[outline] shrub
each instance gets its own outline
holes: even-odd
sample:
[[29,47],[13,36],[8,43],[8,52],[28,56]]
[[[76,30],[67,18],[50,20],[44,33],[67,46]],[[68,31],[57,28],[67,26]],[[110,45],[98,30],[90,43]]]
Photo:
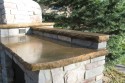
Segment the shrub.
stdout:
[[64,25],[65,28],[76,30],[85,31],[87,30],[88,31],[94,32],[103,33],[111,35],[108,44],[108,48],[110,53],[109,54],[107,58],[107,60],[112,60],[117,58],[123,55],[124,55],[125,43],[124,45],[125,29],[125,0],[83,0],[85,1],[81,0],[40,0],[40,2],[45,4],[48,5],[57,5],[57,4],[64,8],[66,12],[67,10],[69,12],[67,17],[67,12],[64,13],[62,17],[58,16],[56,19],[56,22],[60,25]]
[[106,59],[107,59],[107,61],[113,60],[118,58],[124,55],[125,55],[125,33],[123,33],[116,35],[111,35],[110,37],[110,41],[109,39],[108,44],[107,47],[108,45],[109,54]]

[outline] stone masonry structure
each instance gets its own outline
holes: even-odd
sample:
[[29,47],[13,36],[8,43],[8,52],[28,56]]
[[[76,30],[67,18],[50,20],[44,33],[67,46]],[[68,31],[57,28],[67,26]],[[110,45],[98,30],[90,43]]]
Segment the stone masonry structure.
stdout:
[[[33,23],[42,23],[42,14],[41,9],[39,5],[39,4],[32,0],[0,0],[0,24],[25,24],[30,23],[28,24]],[[14,29],[0,29],[0,33],[1,37],[5,37],[9,35],[12,36],[19,34],[21,30],[20,31],[20,29],[24,29],[24,27],[20,27],[22,28]],[[27,31],[29,28],[30,27],[27,27]],[[23,31],[25,32],[25,30],[22,30]]]
[[[93,33],[76,31],[70,30],[58,29],[52,28],[54,24],[49,23],[45,23],[45,27],[42,21],[41,9],[40,7],[37,3],[32,0],[0,0],[0,34],[0,62],[2,71],[2,83],[103,83],[102,80],[105,61],[105,56],[106,56],[108,52],[106,49],[107,42],[109,38],[109,36],[108,35]],[[34,27],[33,24],[43,24],[39,27]],[[55,44],[54,41],[58,41]],[[50,42],[49,44],[46,42]],[[43,40],[45,39],[46,41]],[[60,42],[62,43],[57,43]],[[66,44],[61,44],[64,43]],[[76,47],[73,46],[75,45]]]
[[[2,70],[3,68],[2,72],[3,82],[6,83],[13,82],[14,79],[18,81],[15,82],[22,83],[103,83],[102,79],[103,75],[104,66],[105,62],[105,55],[107,54],[106,45],[107,44],[100,44],[107,41],[109,37],[107,35],[92,33],[83,33],[71,30],[55,29],[51,28],[42,28],[43,26],[41,27],[31,27],[30,30],[32,35],[35,35],[41,37],[48,37],[48,38],[66,42],[74,44],[76,44],[83,47],[83,54],[75,57],[65,58],[66,59],[57,60],[50,62],[41,63],[31,64],[25,61],[20,57],[20,53],[19,53],[6,45],[6,43],[12,42],[22,42],[22,44],[26,43],[25,37],[20,37],[15,40],[11,40],[14,38],[12,37],[8,38],[7,41],[8,42],[4,42],[5,40],[6,39],[1,39],[2,42],[3,40],[3,44],[1,44],[1,52],[0,52],[2,56],[1,55]],[[18,70],[18,72],[20,71],[22,73],[17,73]],[[91,49],[85,49],[87,48],[93,48]],[[19,66],[18,67],[16,66],[15,65],[15,64]],[[23,55],[26,56],[30,56],[28,55]],[[16,79],[18,78],[20,81]],[[73,41],[76,40],[77,38],[77,41]],[[37,50],[40,49],[39,47]],[[32,48],[32,43],[31,46]],[[20,50],[21,51],[24,49]],[[57,57],[52,57],[55,58]]]
[[37,22],[41,23],[42,21],[41,9],[39,5],[37,4],[39,3],[37,3],[32,0],[0,0],[0,23],[3,24],[10,24],[25,23],[39,23]]

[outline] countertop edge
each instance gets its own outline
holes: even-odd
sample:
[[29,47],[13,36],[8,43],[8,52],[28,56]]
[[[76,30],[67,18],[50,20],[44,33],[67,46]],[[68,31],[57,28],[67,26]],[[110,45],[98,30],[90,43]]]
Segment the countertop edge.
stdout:
[[70,64],[71,64],[83,61],[91,59],[102,56],[106,56],[108,53],[108,51],[106,49],[98,50],[95,52],[91,52],[87,54],[80,55],[76,57],[69,58],[56,61],[48,62],[44,63],[32,64],[26,62],[22,59],[10,49],[6,47],[6,46],[2,44],[6,50],[10,52],[13,56],[15,58],[21,63],[24,67],[25,68],[28,70],[32,71],[43,70],[48,69],[57,68],[69,65]]
[[44,63],[32,64],[31,64],[29,68],[28,67],[27,65],[28,70],[29,69],[33,71],[40,70],[49,69],[63,67],[68,65],[71,64],[84,61],[98,57],[102,56],[106,56],[108,53],[109,52],[105,49],[101,50],[100,50],[96,52],[92,52],[87,54],[79,55],[79,56],[66,59],[64,59],[56,61]]

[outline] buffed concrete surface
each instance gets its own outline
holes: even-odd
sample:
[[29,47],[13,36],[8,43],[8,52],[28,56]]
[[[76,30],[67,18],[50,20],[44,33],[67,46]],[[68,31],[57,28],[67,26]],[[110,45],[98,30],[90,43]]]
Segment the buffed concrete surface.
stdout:
[[[40,37],[40,38],[36,36],[30,36],[26,35],[28,36],[21,36],[11,37],[7,37],[1,38],[2,43],[12,50],[15,53],[19,56],[25,61],[32,64],[42,63],[54,61],[65,59],[66,59],[79,56],[82,55],[94,52],[96,52],[96,50],[91,49],[83,48],[67,43],[55,40],[53,40],[48,38],[42,37],[44,38]],[[30,56],[29,54],[30,52]]]

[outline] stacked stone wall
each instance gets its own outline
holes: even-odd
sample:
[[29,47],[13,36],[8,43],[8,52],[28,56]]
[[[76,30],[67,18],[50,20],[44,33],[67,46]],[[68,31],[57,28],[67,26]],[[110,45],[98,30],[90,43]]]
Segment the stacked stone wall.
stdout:
[[[105,57],[103,56],[101,57],[100,57],[93,59],[88,60],[81,62],[76,63],[66,66],[58,68],[52,69],[41,70],[32,72],[27,70],[24,71],[25,75],[25,77],[26,83],[102,83],[103,73],[104,66],[105,62]],[[91,61],[94,60],[93,62]]]
[[[6,56],[10,57],[23,71],[25,76],[21,78],[24,78],[25,79],[25,83],[103,83],[102,77],[103,79],[103,73],[105,61],[105,56],[102,56],[87,60],[80,62],[75,63],[65,66],[57,68],[48,69],[35,71],[30,71],[24,68],[23,65],[15,58],[10,56],[14,56],[10,54],[9,51],[6,50],[5,52]],[[13,76],[11,76],[6,79],[9,79]],[[2,60],[4,60],[3,57]],[[8,72],[8,74],[7,77],[9,74]]]
[[38,23],[40,22],[41,24],[42,20],[42,17],[41,12],[42,14],[40,6],[38,5],[39,4],[31,0],[0,0],[0,23],[3,24],[10,24],[25,23]]

